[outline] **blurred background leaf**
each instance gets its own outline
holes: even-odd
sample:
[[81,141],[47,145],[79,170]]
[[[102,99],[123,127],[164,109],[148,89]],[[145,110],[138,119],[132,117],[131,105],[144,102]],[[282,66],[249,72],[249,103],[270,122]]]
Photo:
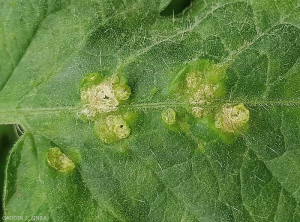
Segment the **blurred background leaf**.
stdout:
[[182,12],[191,4],[192,0],[173,0],[161,13],[162,16],[170,16],[180,14]]

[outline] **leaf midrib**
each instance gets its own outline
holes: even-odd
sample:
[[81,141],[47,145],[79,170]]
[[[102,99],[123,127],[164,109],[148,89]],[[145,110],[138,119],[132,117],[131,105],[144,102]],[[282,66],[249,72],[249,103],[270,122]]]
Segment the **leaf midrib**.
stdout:
[[[13,112],[14,114],[31,115],[42,115],[53,114],[62,112],[71,113],[79,113],[83,107],[80,106],[63,106],[59,107],[52,107],[48,108],[44,107],[22,108],[10,109],[0,109],[0,115],[5,116],[10,116]],[[209,107],[209,108],[221,106],[227,104],[237,104],[242,103],[247,106],[252,107],[262,107],[266,109],[269,107],[293,107],[300,108],[300,100],[265,100],[259,101],[251,100],[247,101],[237,100],[221,100],[217,101],[210,105],[202,106],[200,107]],[[137,103],[125,104],[119,106],[118,108],[123,109],[133,110],[144,109],[142,110],[151,109],[180,108],[185,108],[197,106],[200,106],[200,104],[190,104],[187,102],[152,102],[148,103],[146,102]]]

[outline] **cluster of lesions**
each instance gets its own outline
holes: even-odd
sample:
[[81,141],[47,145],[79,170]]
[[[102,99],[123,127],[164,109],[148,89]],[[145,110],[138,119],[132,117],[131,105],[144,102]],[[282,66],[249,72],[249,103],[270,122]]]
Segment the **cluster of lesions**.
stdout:
[[[233,104],[225,102],[225,83],[227,66],[225,65],[215,64],[207,60],[199,60],[192,62],[184,67],[175,78],[171,85],[172,93],[176,95],[174,96],[186,102],[182,103],[186,105],[186,111],[192,118],[206,120],[213,132],[218,132],[219,134],[230,135],[238,135],[244,132],[247,128],[249,117],[249,111],[242,103],[238,104]],[[178,111],[174,108],[169,108],[162,111],[162,120],[170,129],[177,124],[184,125],[183,115],[181,111]]]
[[119,109],[120,105],[128,100],[131,94],[131,88],[127,84],[127,80],[123,77],[119,75],[113,75],[107,78],[98,73],[91,73],[84,77],[81,83],[81,100],[82,104],[81,117],[86,120],[94,122],[94,129],[96,134],[102,142],[109,144],[122,140],[130,136],[131,131],[129,122],[133,118],[127,113],[122,113]]
[[[100,73],[91,73],[86,75],[81,82],[81,96],[82,108],[80,114],[81,119],[85,121],[92,121],[94,124],[94,131],[101,141],[108,144],[117,142],[128,137],[131,133],[130,124],[134,118],[133,114],[128,112],[123,114],[118,111],[119,105],[128,100],[131,94],[131,89],[126,83],[125,79],[116,75],[105,79]],[[74,171],[75,167],[74,163],[67,155],[63,153],[59,147],[53,147],[48,150],[47,162],[50,167],[60,173],[66,173]]]

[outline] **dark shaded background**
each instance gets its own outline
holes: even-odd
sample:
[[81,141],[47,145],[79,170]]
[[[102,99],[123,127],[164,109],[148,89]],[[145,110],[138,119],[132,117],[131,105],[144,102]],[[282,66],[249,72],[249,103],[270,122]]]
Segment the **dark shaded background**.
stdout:
[[6,159],[10,150],[17,139],[17,136],[14,130],[14,126],[12,125],[0,125],[0,185],[0,195],[1,199],[0,206],[0,221],[2,221],[3,211],[3,207],[2,203],[3,197],[4,179],[5,173]]
[[191,4],[192,0],[173,0],[161,13],[162,16],[171,16],[180,14],[183,11]]

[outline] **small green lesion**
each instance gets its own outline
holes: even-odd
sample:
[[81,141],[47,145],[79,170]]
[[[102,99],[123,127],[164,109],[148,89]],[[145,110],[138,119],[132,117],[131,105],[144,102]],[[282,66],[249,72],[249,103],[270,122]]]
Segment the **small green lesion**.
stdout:
[[101,74],[97,73],[89,73],[91,74],[87,74],[82,80],[80,84],[81,91],[82,90],[84,90],[96,85],[99,85],[104,79],[104,78]]
[[163,122],[167,124],[168,125],[172,125],[176,123],[176,114],[175,110],[171,108],[166,108],[168,109],[163,110],[161,114]]
[[117,142],[126,138],[130,135],[131,131],[130,127],[128,123],[123,117],[122,115],[109,115],[103,118],[102,118],[95,122],[95,132],[96,134],[103,143],[109,144]]
[[189,124],[192,120],[191,116],[189,115],[187,115],[186,110],[181,108],[167,108],[161,111],[161,119],[164,124],[166,128],[174,132],[179,132],[190,133],[190,124]]
[[131,94],[131,90],[129,86],[125,84],[117,84],[113,87],[114,93],[115,95],[117,100],[120,101],[124,101],[128,100]]
[[48,165],[57,171],[61,173],[67,173],[73,171],[75,167],[75,165],[72,160],[71,160],[62,152],[60,148],[56,147],[52,148],[51,147],[48,151],[47,159]]
[[158,93],[159,89],[158,87],[153,87],[150,91],[150,97],[152,97],[156,94]]

